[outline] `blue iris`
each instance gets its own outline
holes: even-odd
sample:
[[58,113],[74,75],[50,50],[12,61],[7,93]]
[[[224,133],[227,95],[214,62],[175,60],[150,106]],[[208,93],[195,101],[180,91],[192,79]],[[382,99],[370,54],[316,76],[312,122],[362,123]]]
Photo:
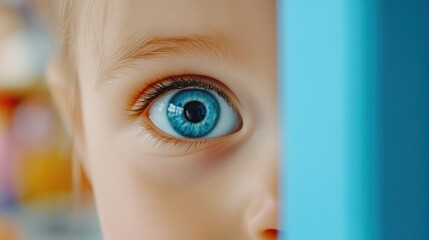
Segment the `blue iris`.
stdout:
[[186,89],[178,92],[173,96],[169,102],[167,110],[167,114],[169,122],[173,129],[179,134],[185,137],[192,138],[198,138],[203,137],[210,133],[217,124],[220,114],[219,104],[215,97],[208,91],[200,89]]

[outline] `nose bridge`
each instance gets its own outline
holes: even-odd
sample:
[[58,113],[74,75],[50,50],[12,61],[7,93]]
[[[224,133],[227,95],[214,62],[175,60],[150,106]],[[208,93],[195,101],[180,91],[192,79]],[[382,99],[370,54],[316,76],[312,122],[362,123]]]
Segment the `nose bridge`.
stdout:
[[258,176],[259,176],[257,185],[259,189],[254,189],[261,194],[273,198],[278,198],[279,179],[280,151],[280,142],[279,129],[278,122],[276,118],[270,118],[270,121],[265,121],[268,123],[261,128],[257,134],[259,136],[258,143],[257,151],[255,151],[257,154],[257,160]]
[[261,164],[262,166],[259,167],[260,175],[258,187],[260,188],[256,190],[261,194],[268,197],[278,199],[279,185],[279,156],[278,149],[271,146],[269,147],[267,146],[266,150],[262,150],[261,155],[260,153],[262,159]]
[[263,127],[260,134],[261,135],[259,151],[258,158],[260,159],[259,164],[260,169],[261,173],[261,180],[263,184],[266,189],[267,194],[277,198],[278,196],[279,179],[280,151],[280,138],[278,122],[276,118],[272,118],[270,123]]
[[261,129],[262,134],[256,152],[255,161],[259,162],[255,166],[257,175],[253,181],[252,192],[253,192],[252,197],[250,200],[246,214],[246,222],[251,239],[277,239],[279,231],[278,227],[279,207],[279,147],[278,132],[275,125],[271,125]]

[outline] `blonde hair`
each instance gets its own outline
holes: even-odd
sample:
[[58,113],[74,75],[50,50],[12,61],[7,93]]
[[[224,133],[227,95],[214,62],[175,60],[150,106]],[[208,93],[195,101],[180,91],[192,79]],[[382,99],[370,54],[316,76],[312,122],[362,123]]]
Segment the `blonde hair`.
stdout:
[[[68,102],[72,119],[68,121],[71,125],[69,131],[73,141],[76,141],[77,136],[73,134],[73,129],[79,128],[83,131],[80,102],[79,82],[77,78],[76,57],[76,51],[75,51],[77,39],[79,22],[79,13],[84,1],[80,0],[36,0],[36,6],[40,14],[39,14],[44,24],[53,37],[55,45],[55,60],[59,62],[65,83],[63,83],[67,89],[69,101]],[[77,145],[72,143],[72,177],[73,193],[75,206],[79,207],[82,192],[81,188],[82,182],[82,177],[80,167],[79,153],[74,147]]]
[[52,36],[54,36],[54,40],[57,53],[57,57],[59,57],[63,67],[66,72],[66,76],[70,77],[69,81],[73,81],[76,76],[76,56],[74,51],[78,29],[78,14],[81,0],[37,0],[37,6],[39,10],[41,18],[45,25],[47,30],[50,31]]

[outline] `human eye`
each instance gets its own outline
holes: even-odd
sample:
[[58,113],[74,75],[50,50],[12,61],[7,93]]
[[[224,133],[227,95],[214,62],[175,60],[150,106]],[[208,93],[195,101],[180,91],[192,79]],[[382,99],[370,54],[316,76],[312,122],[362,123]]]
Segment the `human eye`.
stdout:
[[132,109],[135,114],[144,117],[148,124],[148,130],[152,129],[152,134],[164,140],[169,140],[174,139],[180,141],[193,141],[213,139],[231,134],[239,130],[241,125],[242,119],[231,100],[231,97],[226,87],[216,82],[216,80],[202,76],[176,76],[162,80],[150,86],[142,92]]

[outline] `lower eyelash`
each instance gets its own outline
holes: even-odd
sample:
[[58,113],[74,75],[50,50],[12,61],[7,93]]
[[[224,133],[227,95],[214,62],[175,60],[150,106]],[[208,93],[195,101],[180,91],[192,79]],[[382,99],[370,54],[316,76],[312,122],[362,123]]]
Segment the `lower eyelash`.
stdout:
[[161,147],[168,148],[180,146],[182,148],[186,149],[185,154],[190,151],[198,149],[198,147],[204,146],[208,140],[204,139],[183,139],[172,137],[159,133],[154,127],[150,125],[151,124],[146,122],[144,123],[137,123],[136,126],[139,132],[138,136],[144,136],[149,139],[150,142],[153,143],[154,147],[163,146]]

